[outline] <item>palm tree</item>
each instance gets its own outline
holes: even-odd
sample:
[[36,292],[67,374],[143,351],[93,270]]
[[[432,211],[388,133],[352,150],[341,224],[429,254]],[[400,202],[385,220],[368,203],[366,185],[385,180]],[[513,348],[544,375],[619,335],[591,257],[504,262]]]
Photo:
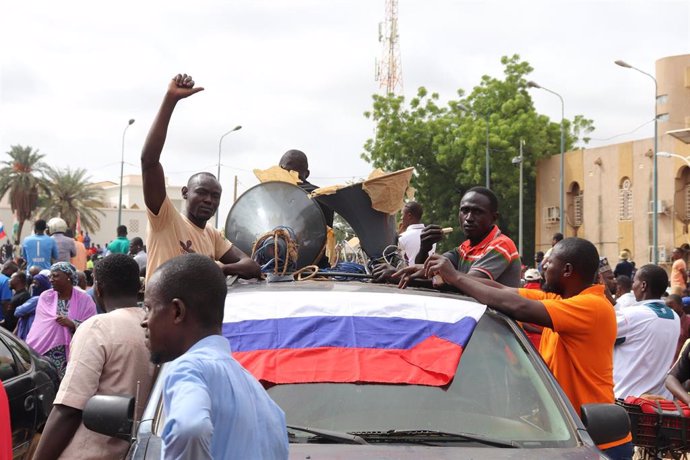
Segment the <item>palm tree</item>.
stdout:
[[48,193],[41,197],[39,205],[41,208],[40,217],[46,220],[53,217],[62,217],[71,229],[75,228],[78,212],[80,216],[82,228],[87,231],[97,231],[100,227],[99,215],[106,215],[99,208],[104,207],[103,196],[103,191],[89,182],[85,169],[78,168],[73,170],[68,167],[64,169],[58,169],[46,167],[46,177],[49,182]]
[[13,145],[7,153],[11,159],[0,162],[0,200],[9,192],[9,199],[12,212],[16,214],[18,222],[15,244],[19,243],[24,222],[30,219],[33,212],[37,207],[39,191],[47,191],[48,184],[44,177],[46,165],[41,161],[45,155],[40,154],[38,150],[34,150],[29,146]]

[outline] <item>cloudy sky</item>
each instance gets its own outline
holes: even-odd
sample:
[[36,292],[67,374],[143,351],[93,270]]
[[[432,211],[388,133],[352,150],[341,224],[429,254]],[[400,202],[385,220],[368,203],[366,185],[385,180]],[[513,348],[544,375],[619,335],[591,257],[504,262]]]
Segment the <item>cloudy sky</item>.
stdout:
[[[125,136],[125,174],[139,174],[138,156],[169,79],[178,72],[190,73],[205,90],[180,103],[173,118],[162,162],[172,184],[182,184],[193,171],[217,169],[219,136],[239,124],[243,128],[223,139],[221,178],[227,192],[221,210],[224,217],[231,203],[232,177],[238,174],[241,191],[257,183],[250,170],[272,166],[286,149],[299,148],[309,155],[313,182],[324,186],[366,176],[371,168],[360,157],[365,140],[373,135],[373,124],[362,115],[371,105],[371,95],[379,90],[374,78],[375,59],[382,53],[377,31],[385,13],[385,0],[122,1],[112,2],[38,0],[27,2],[3,2],[0,24],[0,147],[4,153],[15,143],[39,148],[51,165],[86,168],[93,179],[118,181],[123,131],[130,117],[136,120]],[[566,117],[582,114],[596,122],[593,146],[652,136],[654,85],[648,77],[612,64],[618,58],[653,74],[656,59],[690,52],[690,0],[551,1],[489,0],[483,1],[399,0],[399,27],[405,95],[413,95],[420,85],[451,99],[459,87],[469,92],[484,74],[501,77],[500,56],[518,53],[535,68],[530,78],[564,96]],[[537,110],[557,120],[561,116],[559,99],[543,91],[532,90]]]

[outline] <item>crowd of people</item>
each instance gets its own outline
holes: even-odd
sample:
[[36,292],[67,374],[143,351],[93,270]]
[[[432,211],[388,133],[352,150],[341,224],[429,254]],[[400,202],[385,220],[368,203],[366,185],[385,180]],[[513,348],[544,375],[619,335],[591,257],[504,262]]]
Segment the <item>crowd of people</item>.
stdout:
[[[188,75],[178,75],[170,82],[144,145],[141,157],[144,198],[149,226],[146,243],[139,237],[128,239],[126,226],[118,226],[115,239],[103,247],[93,245],[87,232],[74,235],[63,219],[35,220],[32,235],[25,238],[18,254],[10,244],[2,247],[5,260],[0,277],[1,323],[55,365],[62,381],[34,458],[120,458],[127,450],[128,442],[91,433],[80,421],[87,400],[94,394],[139,394],[139,401],[146,401],[157,372],[156,365],[169,362],[163,378],[163,406],[162,449],[164,458],[287,458],[285,415],[259,384],[231,356],[229,345],[221,333],[227,290],[225,276],[260,278],[260,266],[208,222],[217,212],[223,188],[214,175],[204,172],[192,175],[180,192],[186,203],[184,212],[177,212],[166,193],[164,170],[160,160],[172,115],[179,101],[202,91]],[[615,399],[651,395],[690,403],[684,384],[690,380],[690,300],[685,250],[677,247],[670,278],[662,267],[651,264],[636,268],[624,250],[614,270],[589,240],[555,234],[552,247],[545,253],[537,252],[532,268],[524,265],[513,241],[498,228],[499,202],[491,190],[480,186],[468,189],[459,200],[458,220],[466,239],[442,255],[435,251],[449,231],[436,224],[424,225],[422,204],[408,201],[403,208],[399,231],[401,267],[382,263],[373,268],[373,282],[397,284],[401,288],[414,285],[464,293],[519,321],[578,413],[584,403],[613,403]],[[305,154],[291,149],[281,159],[281,167],[297,171],[306,188],[309,171]],[[611,458],[632,458],[631,434],[613,443],[598,446]]]
[[[675,248],[670,277],[661,266],[650,264],[637,268],[627,250],[621,251],[617,265],[612,269],[606,257],[601,257],[593,244],[581,238],[566,238],[560,233],[553,234],[552,247],[545,253],[537,251],[533,267],[522,265],[514,243],[498,229],[498,203],[493,193],[484,187],[473,187],[460,200],[459,222],[467,239],[456,248],[441,255],[435,253],[433,245],[443,238],[442,227],[435,225],[409,225],[400,229],[406,237],[399,240],[400,252],[415,262],[395,272],[391,266],[375,269],[375,280],[381,282],[398,282],[400,286],[421,285],[462,292],[518,320],[531,341],[540,353],[577,411],[586,403],[611,403],[618,399],[642,397],[676,399],[684,403],[690,402],[685,385],[690,382],[690,296],[686,267],[687,248]],[[610,458],[632,458],[631,435],[616,442],[599,446]],[[422,209],[418,203],[406,203],[402,216],[414,209],[414,220],[403,218],[403,222],[421,223]],[[417,235],[410,244],[410,233]]]

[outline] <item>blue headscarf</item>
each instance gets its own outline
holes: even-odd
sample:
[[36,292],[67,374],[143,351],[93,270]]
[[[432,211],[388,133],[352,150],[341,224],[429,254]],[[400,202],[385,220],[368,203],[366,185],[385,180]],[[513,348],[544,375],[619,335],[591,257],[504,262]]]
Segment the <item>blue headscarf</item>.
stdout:
[[51,266],[50,270],[51,272],[55,271],[59,271],[65,273],[71,280],[72,285],[75,286],[78,284],[78,278],[76,272],[76,270],[74,266],[67,262],[57,262]]
[[38,274],[33,277],[33,281],[35,281],[37,285],[32,286],[32,296],[39,296],[43,292],[51,288],[51,284],[49,278],[44,275]]

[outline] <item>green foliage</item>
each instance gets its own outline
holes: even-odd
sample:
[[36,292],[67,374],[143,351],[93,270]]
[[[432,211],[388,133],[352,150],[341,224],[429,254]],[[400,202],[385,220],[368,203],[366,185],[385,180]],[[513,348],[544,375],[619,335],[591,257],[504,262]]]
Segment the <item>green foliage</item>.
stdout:
[[64,219],[70,228],[75,229],[77,217],[77,210],[80,214],[82,229],[86,231],[97,231],[100,227],[98,214],[105,215],[102,211],[96,208],[106,207],[103,201],[103,191],[89,182],[85,169],[78,168],[74,170],[69,168],[63,169],[55,169],[51,167],[46,167],[46,176],[50,182],[48,193],[40,197],[40,218],[47,219],[58,216]]
[[[456,245],[463,238],[458,228],[458,206],[462,193],[474,185],[485,185],[485,157],[487,137],[487,120],[489,125],[490,185],[499,198],[500,221],[499,226],[517,242],[518,228],[519,167],[511,163],[512,158],[519,155],[520,139],[524,140],[524,255],[526,261],[531,260],[534,246],[536,161],[545,156],[560,153],[560,120],[554,123],[547,117],[536,112],[528,90],[526,77],[534,69],[517,55],[501,58],[504,69],[503,80],[485,75],[467,97],[461,88],[457,93],[457,98],[441,105],[438,94],[428,92],[423,86],[406,106],[403,96],[390,95],[373,95],[373,109],[363,115],[376,123],[375,137],[366,141],[362,158],[376,167],[391,171],[411,166],[416,167],[411,185],[417,190],[415,199],[424,206],[423,222],[456,227],[453,234],[441,244],[440,251]],[[586,136],[594,129],[591,121],[579,115],[572,122],[564,120],[566,150],[570,150],[581,135]],[[589,139],[583,136],[582,140],[585,144]]]
[[13,145],[7,153],[11,159],[0,162],[0,200],[9,192],[9,200],[12,213],[16,212],[19,223],[15,244],[20,241],[24,222],[31,218],[33,211],[37,208],[39,192],[48,190],[49,183],[42,177],[46,167],[42,160],[44,156],[29,146]]

